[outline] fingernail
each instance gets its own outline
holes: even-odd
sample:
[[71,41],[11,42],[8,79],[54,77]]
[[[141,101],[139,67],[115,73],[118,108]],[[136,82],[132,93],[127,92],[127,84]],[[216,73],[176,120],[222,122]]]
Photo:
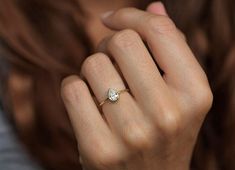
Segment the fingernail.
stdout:
[[160,15],[166,15],[167,16],[168,15],[165,8],[164,4],[160,1],[156,2],[154,2],[150,4],[147,8],[147,12],[148,11],[152,13]]
[[108,11],[102,14],[101,15],[101,19],[105,20],[107,18],[113,14],[115,12],[113,11]]
[[164,4],[160,1],[158,2],[162,9],[161,14],[163,15],[167,15],[167,14]]

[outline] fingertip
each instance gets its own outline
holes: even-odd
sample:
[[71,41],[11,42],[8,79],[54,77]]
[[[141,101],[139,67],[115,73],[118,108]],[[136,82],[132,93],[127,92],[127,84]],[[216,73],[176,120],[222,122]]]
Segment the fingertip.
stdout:
[[148,6],[146,10],[149,12],[154,14],[167,16],[167,13],[163,3],[160,1],[156,2],[154,2],[149,5]]
[[76,90],[78,86],[79,87],[83,84],[84,84],[86,83],[82,80],[76,75],[72,75],[70,76],[69,76],[63,79],[61,83],[61,87],[60,91],[61,95],[62,98],[65,103],[66,105],[66,103],[70,103],[74,98],[74,94],[75,88]]
[[76,75],[71,75],[69,76],[64,78],[61,83],[61,87],[63,88],[69,84],[70,84],[78,80],[80,80],[80,78]]
[[115,11],[110,10],[112,11],[108,11],[104,13],[102,13],[100,17],[102,21],[103,20],[104,21],[111,16],[114,12]]

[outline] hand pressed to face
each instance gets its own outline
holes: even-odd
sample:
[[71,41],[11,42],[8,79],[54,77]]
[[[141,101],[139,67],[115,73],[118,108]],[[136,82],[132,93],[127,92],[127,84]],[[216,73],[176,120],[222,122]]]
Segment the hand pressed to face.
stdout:
[[[62,84],[62,95],[77,137],[79,151],[83,161],[84,165],[87,169],[142,170],[167,169],[188,169],[192,152],[197,136],[203,120],[211,105],[213,97],[205,74],[192,53],[185,40],[172,21],[166,16],[153,14],[133,8],[125,8],[111,13],[103,19],[104,24],[109,28],[117,30],[117,33],[109,37],[101,43],[102,51],[87,58],[82,67],[82,73],[86,79],[87,83],[76,76],[71,76],[65,79]],[[106,98],[108,88],[125,89],[125,82],[132,93],[124,92],[117,103],[107,103],[103,105],[101,111],[96,105],[88,88],[88,83],[97,99],[99,103]],[[109,57],[112,57],[120,69],[120,74],[111,61]],[[152,58],[143,41],[146,41],[154,58]],[[164,73],[160,74],[155,61]]]

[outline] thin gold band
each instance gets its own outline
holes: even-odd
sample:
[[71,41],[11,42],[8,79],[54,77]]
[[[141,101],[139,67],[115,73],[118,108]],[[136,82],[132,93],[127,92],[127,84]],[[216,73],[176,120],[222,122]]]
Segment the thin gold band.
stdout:
[[[106,99],[101,102],[100,103],[99,105],[100,107],[106,103],[110,101],[108,97]],[[116,93],[120,94],[124,92],[128,92],[130,90],[128,89],[122,89],[124,90],[120,90]]]

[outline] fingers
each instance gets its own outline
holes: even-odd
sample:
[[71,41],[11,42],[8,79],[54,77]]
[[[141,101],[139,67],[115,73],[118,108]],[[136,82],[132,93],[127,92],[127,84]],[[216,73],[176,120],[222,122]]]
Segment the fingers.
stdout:
[[158,1],[160,2],[154,2],[148,5],[147,10],[149,12],[159,15],[163,15],[167,16],[167,13],[163,4],[161,3],[163,2]]
[[[108,128],[98,110],[91,96],[88,88],[84,81],[79,78],[79,77],[75,76],[71,76],[63,80],[62,87],[62,96],[66,106],[67,109],[68,107],[69,116],[71,117],[71,121],[75,121],[77,122],[73,122],[74,128],[76,130],[78,130],[77,137],[80,138],[80,135],[83,136],[83,133],[94,133],[94,131],[97,127],[97,126],[103,129],[107,132],[108,132]],[[93,123],[96,122],[95,124]]]
[[[148,132],[151,130],[146,118],[141,111],[133,98],[128,92],[123,92],[125,93],[120,94],[120,99],[115,103],[105,103],[102,107],[104,114],[111,129],[114,133],[121,137],[122,140],[128,145],[134,148],[142,148],[144,144],[147,148],[146,139],[147,139],[146,135],[153,134]],[[84,63],[82,67],[82,73],[87,80],[98,100],[100,102],[107,98],[107,90],[110,88],[121,90],[126,88],[120,76],[110,60],[106,55],[101,53],[97,53],[87,58]]]
[[[159,15],[168,16],[168,15],[164,6],[162,3],[163,2],[155,2],[151,3],[147,8],[147,11],[154,14]],[[177,28],[178,32],[182,38],[186,41],[186,38],[184,34],[178,29]]]
[[161,68],[164,72],[164,78],[167,83],[184,91],[186,90],[186,84],[190,83],[191,84],[196,80],[201,80],[203,75],[205,79],[205,74],[196,60],[188,46],[182,37],[179,33],[176,27],[169,17],[165,16],[157,15],[146,12],[133,8],[128,8],[124,9],[121,9],[115,12],[105,16],[103,19],[103,23],[107,26],[113,29],[119,30],[126,29],[132,29],[139,33],[143,39],[147,41],[149,47],[155,59]]
[[[76,76],[71,76],[63,80],[62,87],[62,97],[64,102],[67,109],[73,125],[77,139],[83,143],[84,141],[85,143],[89,140],[86,141],[86,137],[101,137],[96,135],[97,134],[97,130],[101,130],[100,134],[104,133],[104,135],[108,135],[110,133],[108,127],[104,121],[96,106],[94,102],[87,86],[84,81],[79,78]],[[86,134],[92,134],[88,136]],[[85,138],[82,136],[86,136]]]
[[103,119],[96,106],[91,96],[88,88],[84,81],[83,81],[76,76],[70,76],[63,81],[61,90],[62,96],[74,129],[78,144],[78,148],[81,155],[84,159],[88,158],[87,159],[98,166],[102,166],[102,161],[104,161],[104,157],[109,157],[109,159],[118,159],[119,156],[124,156],[121,147],[114,138],[109,128]]
[[[114,58],[118,65],[133,94],[139,103],[143,104],[150,101],[145,99],[150,99],[155,98],[156,95],[160,97],[165,95],[165,91],[166,87],[164,82],[158,69],[155,63],[139,35],[135,31],[129,30],[124,30],[117,33],[111,37],[103,41],[100,46],[100,50],[111,55]],[[159,89],[157,90],[151,90],[153,89]]]
[[[110,88],[114,88],[118,90],[121,90],[126,88],[121,78],[113,67],[111,62],[105,54],[99,53],[97,53],[93,55],[88,57],[84,62],[81,70],[82,74],[88,81],[96,97],[99,102],[103,101],[107,96],[107,90]],[[109,82],[108,84],[106,83]]]

